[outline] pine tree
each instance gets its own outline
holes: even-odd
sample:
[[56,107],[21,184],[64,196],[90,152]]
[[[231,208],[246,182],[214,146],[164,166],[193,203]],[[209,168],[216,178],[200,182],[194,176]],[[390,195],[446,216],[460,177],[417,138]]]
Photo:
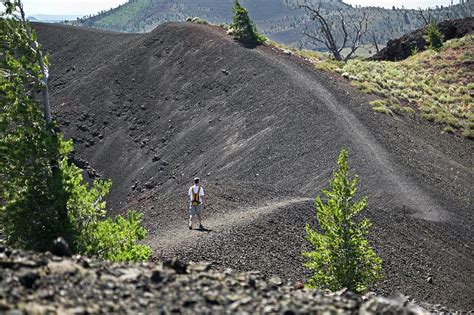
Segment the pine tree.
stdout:
[[425,32],[425,34],[423,37],[429,48],[430,49],[437,51],[439,51],[443,45],[443,39],[444,37],[437,26],[436,23],[432,22],[427,25]]
[[233,10],[233,21],[229,29],[228,33],[232,35],[239,40],[245,43],[256,44],[262,44],[267,40],[265,36],[257,32],[255,24],[250,18],[248,14],[248,10],[242,6],[240,4],[238,0],[235,0]]
[[347,150],[342,150],[338,159],[338,169],[334,171],[331,183],[332,191],[322,191],[328,200],[324,203],[318,195],[315,202],[320,230],[306,226],[307,240],[313,248],[312,252],[304,252],[303,256],[309,260],[303,265],[315,272],[305,285],[310,288],[327,289],[334,291],[345,288],[357,293],[363,293],[369,285],[381,279],[382,261],[370,246],[366,238],[372,223],[367,218],[361,219],[355,217],[365,209],[367,202],[367,197],[355,202],[354,198],[359,180],[357,176],[350,180],[347,162]]
[[95,180],[90,186],[83,182],[82,170],[68,162],[68,156],[73,150],[72,142],[64,140],[61,134],[54,130],[55,126],[50,114],[47,84],[48,68],[48,59],[42,54],[41,47],[37,42],[35,33],[26,20],[21,1],[17,0],[3,0],[4,11],[0,11],[0,220],[0,224],[7,244],[14,247],[42,251],[48,250],[54,239],[61,236],[70,244],[72,250],[77,253],[86,254],[117,260],[145,260],[152,254],[150,248],[135,242],[146,237],[146,231],[140,224],[141,216],[131,211],[127,219],[119,217],[113,221],[105,218],[105,204],[104,199],[110,188],[112,182]]

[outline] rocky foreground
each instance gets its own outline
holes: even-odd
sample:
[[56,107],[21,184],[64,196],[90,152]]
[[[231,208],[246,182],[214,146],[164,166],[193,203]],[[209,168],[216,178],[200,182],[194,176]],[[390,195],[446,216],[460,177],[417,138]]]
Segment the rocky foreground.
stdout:
[[291,285],[284,284],[278,277],[265,278],[258,272],[237,273],[233,271],[218,272],[211,269],[209,263],[183,264],[175,259],[161,264],[144,263],[140,264],[117,264],[78,256],[67,258],[55,256],[49,253],[44,254],[21,251],[0,247],[0,314],[57,314],[134,313],[140,312],[151,313],[274,313],[291,314],[323,312],[347,314],[351,313],[368,314],[386,312],[393,314],[424,314],[426,311],[402,298],[389,299],[373,296],[361,297],[346,291],[332,293],[303,289],[301,282]]

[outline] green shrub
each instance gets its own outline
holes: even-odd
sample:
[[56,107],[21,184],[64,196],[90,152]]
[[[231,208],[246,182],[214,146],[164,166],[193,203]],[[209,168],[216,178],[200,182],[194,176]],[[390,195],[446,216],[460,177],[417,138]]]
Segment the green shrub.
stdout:
[[355,218],[365,209],[367,202],[367,197],[357,201],[353,199],[357,189],[358,177],[350,180],[347,162],[347,150],[342,150],[338,159],[338,169],[334,171],[331,183],[332,191],[322,191],[328,200],[324,203],[318,195],[315,202],[320,230],[306,226],[307,240],[313,248],[312,252],[304,252],[303,256],[309,260],[303,265],[314,272],[311,278],[307,281],[306,286],[310,288],[327,289],[334,291],[345,288],[357,293],[362,293],[366,291],[368,286],[381,279],[382,261],[370,246],[366,238],[371,226],[371,222],[367,218],[363,219]]
[[383,100],[377,99],[379,100],[374,100],[369,102],[369,104],[370,104],[374,107],[386,107],[388,103],[388,100]]
[[415,115],[416,113],[414,109],[410,107],[406,106],[405,106],[400,109],[402,109],[402,113],[403,112],[410,115]]
[[425,34],[423,37],[428,47],[433,50],[438,51],[440,50],[443,45],[443,35],[439,30],[436,24],[437,23],[432,22],[426,27]]
[[319,61],[314,64],[316,69],[317,69],[328,72],[334,72],[339,70],[342,68],[343,64],[342,62],[332,58],[327,58],[327,59],[320,61]]
[[[0,115],[0,201],[0,224],[2,225],[5,239],[8,245],[15,247],[42,251],[47,250],[54,239],[59,236],[64,236],[69,242],[74,234],[73,228],[69,220],[66,205],[69,195],[63,184],[64,174],[58,167],[56,160],[65,159],[66,150],[61,149],[65,146],[57,134],[50,134],[52,126],[46,123],[36,101],[29,96],[19,76],[12,80],[7,80],[2,76],[0,80],[0,94],[4,94],[0,101],[1,110]],[[11,59],[8,63],[13,67],[19,65]]]
[[469,139],[474,139],[474,129],[465,129],[462,133],[463,136]]
[[86,233],[81,236],[79,243],[81,245],[80,252],[89,255],[97,255],[105,259],[122,262],[125,261],[145,261],[150,257],[151,251],[149,247],[144,245],[136,244],[136,241],[144,239],[147,235],[147,231],[141,226],[140,221],[143,215],[133,211],[129,211],[127,218],[119,216],[114,219],[108,218],[106,220],[98,221],[94,224],[89,226]]
[[241,6],[238,0],[235,0],[233,10],[233,21],[228,30],[228,34],[232,35],[240,41],[245,43],[256,44],[261,44],[265,42],[267,38],[261,34],[257,32],[255,24],[250,18],[248,14],[248,10]]
[[448,125],[449,126],[445,126],[443,129],[444,132],[449,133],[453,133],[454,131],[453,127],[452,127]]
[[[84,183],[81,169],[67,161],[73,149],[72,141],[65,141],[60,133],[54,131],[54,122],[48,122],[46,109],[48,105],[46,71],[48,60],[42,54],[41,49],[36,43],[36,35],[27,22],[17,12],[21,6],[20,2],[7,0],[3,2],[5,9],[0,20],[0,38],[2,46],[0,89],[0,222],[6,242],[9,246],[40,251],[48,250],[54,239],[61,236],[67,241],[75,253],[93,255],[114,260],[145,260],[152,254],[149,248],[135,243],[146,236],[146,231],[139,226],[140,218],[132,211],[126,220],[118,216],[114,221],[105,218],[105,197],[111,186],[110,181],[95,181],[90,184]],[[41,103],[37,97],[38,93],[43,96]]]

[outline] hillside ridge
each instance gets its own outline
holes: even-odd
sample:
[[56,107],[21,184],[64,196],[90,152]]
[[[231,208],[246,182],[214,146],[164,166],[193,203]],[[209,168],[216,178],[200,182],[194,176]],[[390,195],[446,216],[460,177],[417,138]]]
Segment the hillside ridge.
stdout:
[[[185,0],[178,3],[168,0],[134,0],[118,7],[91,17],[81,19],[73,24],[129,32],[148,32],[164,22],[183,21],[190,16],[197,16],[213,23],[230,23],[232,12],[232,1],[198,0]],[[327,49],[319,43],[313,42],[302,35],[304,24],[309,20],[304,10],[298,8],[299,1],[293,0],[278,1],[268,0],[242,0],[242,4],[249,9],[251,18],[256,22],[258,29],[271,39],[286,44],[314,49]],[[379,44],[384,45],[388,40],[399,37],[420,27],[423,23],[417,10],[409,10],[398,8],[394,10],[374,7],[355,8],[338,0],[324,0],[321,5],[329,17],[330,23],[339,23],[339,15],[336,9],[342,9],[350,18],[358,18],[365,10],[369,15],[368,28],[370,32],[363,40],[363,44],[372,44],[372,36],[376,37]],[[433,8],[423,14],[438,21],[468,17],[474,14],[474,4],[470,2],[446,7]],[[304,2],[311,6],[317,6],[321,0],[311,0]],[[335,36],[339,37],[343,35],[336,32]]]
[[[110,214],[132,208],[144,213],[150,244],[165,232],[173,233],[180,225],[186,231],[186,192],[196,174],[202,178],[209,201],[203,225],[223,220],[237,211],[247,211],[263,205],[300,198],[313,198],[327,185],[340,149],[349,149],[349,166],[361,177],[360,196],[369,195],[369,204],[367,214],[375,224],[370,240],[385,261],[384,280],[371,289],[386,296],[398,290],[421,301],[444,304],[457,309],[472,309],[472,302],[469,296],[473,252],[469,245],[472,234],[472,160],[473,149],[468,140],[442,133],[433,125],[407,117],[393,118],[373,112],[368,105],[369,97],[358,92],[337,76],[317,71],[296,56],[288,56],[270,45],[249,49],[237,43],[219,27],[186,23],[167,23],[147,34],[118,34],[40,24],[35,25],[39,39],[51,56],[51,93],[55,116],[67,137],[73,138],[78,157],[88,161],[98,174],[114,182],[108,202]],[[230,267],[242,271],[260,269],[265,275],[276,274],[288,281],[304,280],[307,274],[302,265],[301,251],[307,247],[304,238],[304,225],[316,221],[313,203],[308,201],[287,205],[251,219],[244,225],[229,220],[229,226],[211,232],[192,246],[170,246],[161,252],[157,241],[154,260],[161,260],[176,256],[186,261],[211,261],[217,269]],[[196,237],[199,231],[188,231]]]

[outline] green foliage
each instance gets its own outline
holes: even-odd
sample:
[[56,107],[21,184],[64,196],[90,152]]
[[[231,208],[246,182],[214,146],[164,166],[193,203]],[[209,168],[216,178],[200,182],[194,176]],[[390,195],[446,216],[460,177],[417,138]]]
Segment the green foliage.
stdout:
[[323,194],[327,197],[327,202],[323,202],[318,195],[315,202],[320,230],[306,226],[307,240],[313,247],[312,251],[303,253],[304,257],[308,259],[304,266],[315,272],[305,285],[310,288],[336,290],[347,288],[357,293],[362,293],[366,291],[368,286],[381,279],[382,261],[370,246],[366,238],[371,227],[371,223],[367,218],[361,219],[355,217],[365,209],[367,202],[367,197],[355,202],[354,198],[359,180],[357,176],[351,180],[349,176],[349,169],[347,163],[347,150],[342,150],[338,159],[338,169],[334,171],[331,183],[332,191],[323,190]]
[[474,128],[472,129],[463,131],[462,134],[465,137],[469,139],[474,139]]
[[265,42],[267,38],[261,34],[257,32],[255,24],[250,18],[248,14],[248,10],[241,6],[238,0],[235,0],[233,10],[233,21],[228,30],[228,34],[232,35],[239,40],[246,43],[261,44]]
[[401,111],[406,114],[411,115],[412,115],[412,116],[416,114],[416,112],[413,108],[406,106],[402,107],[401,106]]
[[151,249],[145,245],[136,244],[136,240],[143,240],[147,235],[147,231],[141,225],[141,219],[143,215],[133,211],[129,211],[127,219],[119,216],[114,219],[108,217],[106,220],[98,221],[94,224],[87,227],[87,232],[82,234],[79,243],[81,245],[80,252],[89,255],[97,255],[109,260],[122,262],[125,261],[133,261],[137,262],[147,260],[151,254]]
[[449,126],[444,127],[443,130],[445,132],[449,133],[453,133],[454,131],[453,127],[452,127],[448,125]]
[[[62,175],[56,162],[68,151],[58,135],[51,132],[53,125],[46,123],[36,96],[42,88],[42,73],[37,61],[40,53],[32,48],[32,44],[36,37],[34,33],[29,36],[18,17],[9,18],[16,10],[16,3],[7,1],[0,22],[0,40],[2,44],[2,57],[0,61],[1,74],[0,79],[0,173],[0,200],[4,201],[0,206],[0,217],[7,243],[13,246],[31,249],[45,250],[52,239],[51,235],[71,235],[71,228],[64,203],[68,196],[62,185]],[[46,65],[47,59],[43,58]]]
[[372,109],[375,112],[389,115],[393,115],[393,113],[388,104],[390,103],[386,100],[375,100],[370,102],[370,104],[373,106]]
[[[45,88],[40,60],[47,66],[49,61],[42,56],[40,47],[36,46],[36,34],[18,13],[20,1],[4,1],[5,10],[0,21],[0,40],[2,44],[2,53],[0,59],[0,180],[0,222],[6,242],[9,246],[41,251],[48,250],[54,239],[62,235],[75,253],[95,255],[104,258],[122,260],[140,260],[148,258],[150,250],[142,245],[137,245],[136,241],[143,239],[147,232],[138,225],[140,218],[136,213],[130,213],[128,219],[118,216],[115,220],[105,219],[105,204],[104,199],[112,184],[108,181],[95,181],[90,185],[84,183],[81,169],[68,162],[68,156],[73,150],[72,142],[64,140],[60,134],[53,131],[54,123],[47,123],[42,109],[45,105],[37,99],[37,94]],[[113,243],[111,237],[115,237]]]
[[335,59],[331,57],[329,57],[319,62],[314,63],[316,69],[317,69],[328,72],[333,72],[338,71],[343,67],[344,63]]
[[[113,14],[108,14],[111,12],[103,12],[101,18],[96,21],[96,27],[114,29],[121,31],[130,31],[139,32],[144,30],[142,24],[144,20],[142,17],[142,15],[147,9],[151,4],[151,0],[132,0],[123,5],[119,6],[118,8],[114,9]],[[127,27],[123,26],[127,24]]]
[[426,27],[425,34],[423,37],[429,48],[436,51],[439,51],[443,45],[443,35],[439,30],[436,23],[432,22]]

